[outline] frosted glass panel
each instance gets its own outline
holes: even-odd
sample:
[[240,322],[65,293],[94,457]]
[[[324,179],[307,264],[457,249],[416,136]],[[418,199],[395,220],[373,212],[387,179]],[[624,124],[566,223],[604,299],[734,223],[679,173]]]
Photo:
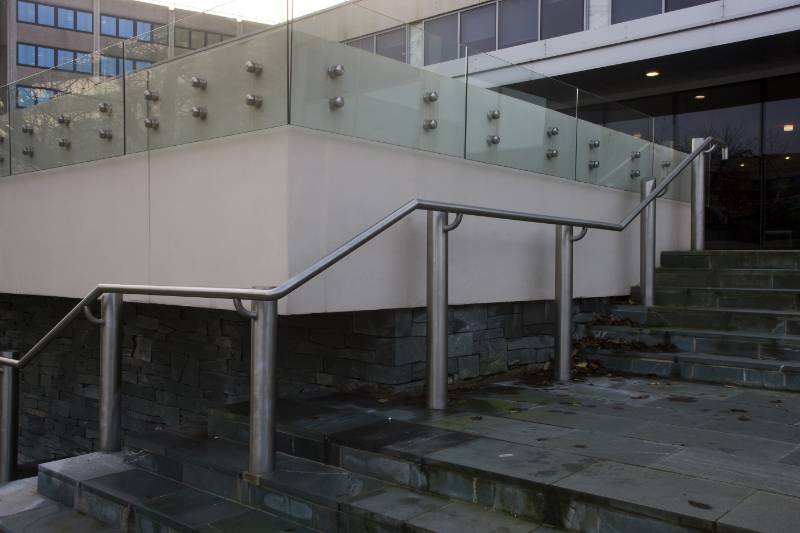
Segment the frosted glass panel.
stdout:
[[172,61],[164,62],[126,76],[127,116],[126,126],[128,153],[194,142],[283,125],[287,123],[288,104],[287,33],[284,25],[250,37],[224,43]]
[[573,87],[542,76],[522,67],[507,65],[493,56],[484,54],[471,57],[468,79],[467,140],[467,159],[571,179],[575,178],[576,91]]
[[[122,77],[90,77],[70,78],[55,69],[26,79],[9,87],[14,100],[9,116],[10,128],[10,150],[11,172],[17,174],[123,155],[124,151],[124,106]],[[100,55],[114,55],[121,50],[121,46],[103,50],[92,58],[95,66]]]
[[338,44],[294,29],[293,36],[292,123],[301,126],[434,152],[463,157],[464,151],[464,130],[465,88],[462,82],[343,44]]

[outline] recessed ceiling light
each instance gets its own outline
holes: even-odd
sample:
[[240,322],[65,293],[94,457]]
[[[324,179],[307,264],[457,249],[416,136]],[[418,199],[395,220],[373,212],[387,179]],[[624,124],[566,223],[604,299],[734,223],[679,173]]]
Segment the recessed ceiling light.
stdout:
[[783,127],[783,131],[786,132],[793,132],[795,127],[794,124],[785,124]]
[[660,76],[660,72],[656,70],[651,70],[653,71],[649,71],[646,73],[646,77],[656,77]]
[[697,94],[699,95],[695,95],[694,98],[696,100],[705,100],[706,98],[706,96],[701,94]]
[[745,164],[744,163],[740,163],[740,164],[739,166],[743,168],[745,167]]
[[787,155],[786,157],[785,155],[785,160],[791,160],[791,156]]

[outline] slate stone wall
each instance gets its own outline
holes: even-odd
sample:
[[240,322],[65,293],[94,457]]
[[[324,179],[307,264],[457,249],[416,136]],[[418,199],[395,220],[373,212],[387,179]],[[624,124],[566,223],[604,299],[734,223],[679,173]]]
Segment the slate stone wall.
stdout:
[[[249,322],[233,312],[161,305],[125,304],[123,311],[123,429],[127,432],[147,431],[157,426],[204,426],[209,407],[247,400],[249,391]],[[279,321],[279,375],[281,395],[291,395],[329,388],[340,390],[374,389],[397,390],[421,387],[425,373],[426,314],[424,309],[392,310],[281,317]],[[98,448],[99,328],[80,318],[21,372],[20,461],[30,462],[85,453]],[[482,304],[454,307],[449,312],[449,371],[454,382],[500,373],[519,366],[541,367],[553,357],[553,302]],[[75,305],[77,300],[37,296],[0,295],[0,349],[28,349]],[[575,313],[596,313],[619,300],[595,299],[576,302]]]

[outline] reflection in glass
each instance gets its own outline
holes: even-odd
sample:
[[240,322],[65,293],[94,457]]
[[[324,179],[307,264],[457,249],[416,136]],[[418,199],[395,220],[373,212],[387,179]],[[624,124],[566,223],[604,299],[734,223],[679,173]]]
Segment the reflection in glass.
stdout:
[[470,54],[483,53],[496,50],[496,5],[494,3],[461,12],[460,17],[460,56],[465,56],[465,48],[468,49]]
[[584,0],[541,0],[542,4],[541,9],[541,38],[546,39],[559,36],[582,31],[584,30],[584,23],[585,7]]
[[662,13],[663,4],[663,0],[612,0],[612,24],[628,21]]
[[500,0],[498,8],[498,29],[499,33],[498,40],[498,48],[504,48],[514,46],[538,40],[538,32],[539,0]]
[[425,37],[424,38],[424,59],[425,65],[429,65],[451,60],[458,58],[459,51],[458,38],[458,13],[449,15],[425,21],[424,26]]

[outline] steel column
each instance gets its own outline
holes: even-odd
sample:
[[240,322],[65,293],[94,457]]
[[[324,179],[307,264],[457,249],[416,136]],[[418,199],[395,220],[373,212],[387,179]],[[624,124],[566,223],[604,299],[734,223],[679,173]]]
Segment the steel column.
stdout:
[[[0,485],[13,481],[16,477],[18,450],[18,431],[19,427],[18,418],[19,408],[18,369],[5,365],[2,369],[2,389],[0,399],[0,447]],[[16,359],[14,352],[4,352],[1,356],[11,359]]]
[[555,299],[556,315],[555,349],[556,367],[556,381],[565,382],[571,380],[572,342],[572,315],[573,293],[573,227],[558,225],[556,229]]
[[[649,307],[655,305],[655,298],[654,294],[655,288],[656,248],[656,201],[652,201],[642,212],[640,220],[640,284],[641,304]],[[646,198],[656,186],[655,178],[641,182],[641,197]]]
[[104,294],[101,299],[101,319],[103,323],[101,329],[101,354],[100,371],[101,375],[100,400],[100,450],[104,452],[113,452],[121,450],[121,341],[123,294]]
[[[691,251],[701,251],[705,250],[705,220],[706,188],[708,165],[708,155],[704,152],[698,155],[692,162],[691,232]],[[692,151],[696,150],[706,140],[701,138],[692,138]]]
[[276,374],[278,305],[276,300],[270,301],[252,301],[252,310],[255,315],[251,322],[251,379],[250,402],[250,423],[249,476],[255,478],[270,474],[275,469],[275,442],[276,420],[277,382]]
[[427,219],[427,404],[429,409],[442,410],[447,407],[447,361],[448,353],[447,324],[448,302],[448,238],[445,228],[447,221],[447,213],[439,211],[429,211]]

